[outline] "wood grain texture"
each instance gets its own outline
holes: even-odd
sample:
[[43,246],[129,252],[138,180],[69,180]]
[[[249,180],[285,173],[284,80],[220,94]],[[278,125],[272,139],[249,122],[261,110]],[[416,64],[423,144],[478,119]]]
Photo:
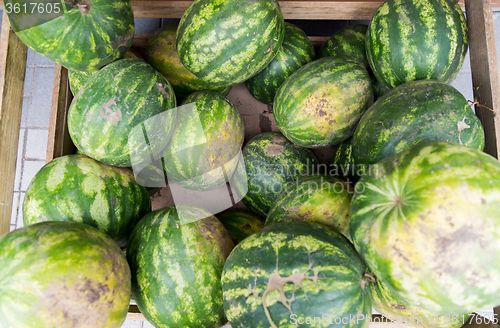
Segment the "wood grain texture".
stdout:
[[27,48],[19,39],[11,29],[5,13],[2,19],[2,27],[0,43],[0,182],[0,236],[10,232],[10,226],[12,205],[18,145],[19,133],[21,117],[23,92],[27,57]]
[[483,125],[485,132],[485,152],[497,158],[499,154],[500,146],[500,88],[497,57],[495,43],[492,9],[490,0],[465,0],[468,29],[469,29],[469,46],[474,98],[479,104],[475,106],[476,113]]

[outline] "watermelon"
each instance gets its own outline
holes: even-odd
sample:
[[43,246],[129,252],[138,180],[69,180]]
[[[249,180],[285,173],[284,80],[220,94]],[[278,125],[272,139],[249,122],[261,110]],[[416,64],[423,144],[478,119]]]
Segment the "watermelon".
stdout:
[[500,285],[491,284],[492,278],[500,276],[500,237],[500,163],[493,157],[481,151],[455,143],[443,142],[425,142],[414,146],[375,164],[367,175],[363,176],[357,184],[361,186],[354,195],[351,204],[350,233],[356,249],[375,276],[400,297],[410,304],[432,312],[454,315],[495,307],[500,303]]
[[148,40],[145,51],[145,60],[158,71],[164,75],[171,84],[178,98],[183,98],[196,91],[207,90],[212,90],[227,95],[232,87],[215,85],[205,82],[186,69],[182,63],[177,53],[176,42],[176,32],[179,24],[169,24],[155,31]]
[[352,160],[352,142],[353,138],[351,137],[336,145],[335,144],[334,150],[331,157],[330,164],[329,174],[333,176],[344,180],[348,182],[348,183],[355,182],[354,177],[355,166]]
[[233,174],[241,157],[240,153],[244,138],[244,122],[235,106],[223,95],[214,91],[205,90],[192,93],[182,101],[183,106],[178,109],[176,126],[174,130],[169,145],[163,153],[163,165],[168,178],[184,188],[201,191],[213,190],[223,185]]
[[311,62],[303,66],[293,73],[279,88],[274,100],[273,113],[277,126],[284,136],[297,145],[309,148],[319,148],[334,145],[350,137],[363,113],[373,102],[374,97],[372,85],[368,71],[358,62],[353,59],[342,57],[325,57]]
[[350,204],[353,192],[349,185],[339,179],[325,175],[312,175],[310,176],[301,176],[293,182],[286,184],[283,192],[272,206],[266,218],[265,226],[285,222],[304,221],[320,223],[341,233],[349,239],[349,214]]
[[231,238],[235,245],[250,235],[264,227],[264,221],[257,215],[249,211],[237,210],[232,211],[226,212],[217,216],[228,232]]
[[151,205],[147,190],[136,182],[133,174],[129,169],[114,167],[94,160],[84,155],[66,155],[52,160],[39,170],[31,181],[27,189],[23,204],[23,218],[24,226],[42,221],[74,221],[81,222],[91,225],[108,234],[121,247],[125,246],[135,224],[147,213],[151,210]]
[[366,52],[371,67],[377,79],[383,84],[390,88],[410,81],[426,79],[433,79],[447,83],[452,81],[458,73],[464,61],[468,47],[467,25],[462,9],[455,0],[388,0],[381,4],[372,17],[368,29],[366,37]]
[[308,327],[367,327],[371,316],[371,305],[367,290],[369,283],[365,276],[365,266],[355,251],[351,243],[340,233],[319,224],[308,222],[292,222],[268,226],[248,237],[237,245],[226,261],[221,278],[225,312],[232,327],[296,327],[304,325]]
[[281,84],[296,70],[309,62],[315,59],[315,51],[305,32],[298,27],[290,23],[285,22],[284,38],[283,43],[273,60],[261,72],[245,81],[246,86],[251,95],[259,101],[266,104],[272,104],[276,93]]
[[94,227],[78,222],[67,222],[47,221],[20,228],[0,237],[0,327],[47,328],[62,327],[94,328],[98,327],[117,328],[122,326],[128,312],[131,287],[131,279],[130,270],[125,257],[114,241],[104,233]]
[[178,54],[181,61],[186,68],[199,78],[209,83],[227,86],[243,82],[266,67],[276,55],[283,42],[284,34],[284,20],[277,0],[250,0],[243,2],[239,0],[222,0],[218,1],[204,0],[195,0],[184,13],[180,21],[177,31],[176,38]]
[[224,314],[222,292],[220,279],[224,262],[234,246],[226,230],[217,219],[201,208],[187,205],[179,205],[153,211],[148,214],[138,223],[131,236],[127,250],[127,255],[132,275],[132,293],[141,312],[154,327],[218,327],[227,322]]
[[418,143],[428,141],[443,141],[454,142],[483,151],[485,139],[482,124],[463,95],[449,84],[433,80],[420,80],[408,82],[392,89],[379,99],[365,112],[354,133],[353,140],[352,159],[358,171],[369,169],[369,166],[385,158],[393,155]]
[[[175,94],[168,81],[148,64],[139,59],[127,58],[112,63],[97,72],[76,95],[72,102],[68,111],[68,130],[74,144],[83,154],[107,164],[122,167],[131,167],[133,162],[140,161],[144,158],[157,155],[167,144],[173,129],[176,111],[167,111],[176,106]],[[155,140],[152,145],[147,145],[147,140]]]
[[292,182],[300,176],[318,173],[320,168],[318,159],[311,150],[306,148],[295,145],[278,132],[266,132],[258,135],[251,139],[243,148],[243,161],[245,166],[247,185],[248,189],[242,200],[243,204],[257,214],[264,218],[266,217],[273,204],[284,190],[284,185],[289,182]]
[[426,328],[459,328],[465,324],[469,318],[469,314],[464,314],[454,315],[437,313],[431,312],[409,304],[393,292],[384,284],[376,278],[376,282],[369,285],[368,289],[370,293],[373,308],[384,316],[392,320],[392,322],[404,325],[405,327]]
[[[130,0],[80,0],[69,2],[49,2],[41,0],[23,0],[10,2],[5,6],[10,25],[18,37],[29,47],[36,52],[69,69],[90,72],[95,71],[109,63],[123,56],[131,45],[135,32],[134,19]],[[20,6],[16,11],[14,3]]]

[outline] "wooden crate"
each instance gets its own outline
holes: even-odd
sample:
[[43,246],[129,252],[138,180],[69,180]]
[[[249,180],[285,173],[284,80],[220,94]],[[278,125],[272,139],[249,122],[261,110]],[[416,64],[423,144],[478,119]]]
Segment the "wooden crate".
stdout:
[[[26,47],[12,31],[4,13],[0,45],[0,180],[0,236],[9,232],[10,223],[17,151],[27,53]],[[492,8],[500,9],[500,0],[460,0],[460,5],[465,8],[470,38],[470,56],[476,112],[484,127],[486,140],[485,151],[497,158],[500,151],[500,118],[495,114],[500,113],[500,87],[494,39]],[[279,0],[285,19],[329,20],[369,20],[383,0]],[[66,116],[72,97],[69,87],[67,70],[56,64],[54,79],[52,105],[46,161],[67,154],[74,153],[75,148],[70,139],[66,123]],[[236,85],[228,96],[238,108],[246,122],[246,140],[263,131],[278,131],[272,116],[272,108],[257,101],[250,95],[243,85]],[[142,18],[180,18],[192,0],[131,0],[135,17]],[[152,196],[153,208],[159,208],[173,203],[167,188]],[[487,320],[474,317],[466,323],[467,327],[500,327]],[[328,163],[332,149],[327,148],[315,152],[323,163]],[[127,318],[133,320],[145,320],[136,307],[132,305]],[[136,34],[133,45],[137,47],[144,46],[149,34]],[[400,328],[398,324],[371,323],[372,327],[387,327]],[[314,45],[319,46],[327,38],[310,37]],[[500,308],[495,308],[495,314],[500,315]],[[374,320],[380,320],[380,316],[374,316]],[[244,207],[239,202],[238,207]]]

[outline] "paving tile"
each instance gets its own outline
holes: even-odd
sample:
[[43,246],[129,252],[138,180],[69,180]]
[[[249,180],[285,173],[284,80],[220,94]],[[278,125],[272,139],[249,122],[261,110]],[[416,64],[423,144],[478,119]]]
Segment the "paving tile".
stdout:
[[143,328],[143,321],[127,320],[126,320],[121,327],[122,328]]
[[29,185],[29,184],[35,175],[41,168],[44,164],[45,166],[45,161],[37,160],[33,161],[27,160],[25,160],[23,164],[23,171],[21,179],[21,186],[20,191],[26,191],[26,190]]
[[27,126],[27,119],[30,106],[31,98],[32,97],[23,97],[22,109],[20,127],[22,128],[26,128]]
[[498,12],[493,12],[494,31],[495,35],[495,41],[497,57],[498,66],[500,67],[500,11]]
[[33,96],[28,117],[28,127],[41,127],[48,128],[50,119],[51,103],[54,73],[54,68],[36,68],[34,81]]
[[31,96],[32,92],[33,80],[34,72],[35,68],[33,67],[28,67],[26,68],[25,79],[24,88],[23,92],[23,96]]
[[459,73],[455,79],[455,80],[450,83],[453,86],[462,93],[467,100],[474,101],[473,93],[472,78],[470,73]]
[[37,53],[36,56],[36,67],[54,67],[55,65],[54,61],[51,60]]
[[20,220],[22,223],[23,221],[23,217],[22,208],[25,197],[26,192],[20,192],[19,204],[18,206],[17,221],[16,225],[19,225]]
[[143,321],[143,328],[154,328],[154,326],[150,323],[147,321]]
[[46,156],[47,143],[48,139],[48,129],[27,129],[26,145],[26,149],[24,155],[25,159],[31,159],[45,160]]
[[22,173],[22,166],[23,160],[25,135],[26,129],[22,128],[21,128],[19,132],[19,136],[18,147],[16,165],[16,170],[14,184],[14,191],[19,191],[20,189],[20,184]]
[[16,226],[11,224],[10,227],[10,231],[12,231],[16,229]]
[[153,18],[135,18],[135,32],[136,34],[143,33],[153,33],[158,29],[160,28],[161,24],[161,19]]
[[13,195],[12,203],[11,218],[11,224],[13,224],[15,225],[17,221],[18,212],[19,200],[20,196],[20,192],[14,192]]
[[31,49],[32,48],[28,48],[27,61],[27,66],[34,66],[35,64],[36,52]]

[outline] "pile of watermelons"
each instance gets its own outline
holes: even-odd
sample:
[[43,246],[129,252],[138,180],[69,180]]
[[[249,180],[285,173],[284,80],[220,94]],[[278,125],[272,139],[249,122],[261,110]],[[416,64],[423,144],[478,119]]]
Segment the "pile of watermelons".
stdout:
[[[46,164],[31,181],[23,205],[24,226],[0,238],[0,328],[120,327],[125,319],[132,295],[143,315],[156,327],[218,327],[229,321],[233,327],[367,327],[373,308],[397,323],[422,327],[460,327],[474,311],[500,306],[500,163],[483,152],[484,140],[482,125],[462,94],[449,85],[462,66],[468,45],[465,16],[454,0],[388,0],[379,7],[368,25],[353,25],[334,34],[316,53],[303,30],[285,21],[276,0],[194,0],[178,24],[163,27],[152,35],[144,52],[129,49],[135,30],[130,0],[78,0],[63,3],[45,3],[33,13],[22,12],[29,4],[14,6],[8,16],[13,29],[28,46],[69,69],[73,98],[67,118],[69,132],[79,154],[62,156]],[[246,141],[243,116],[225,95],[237,83],[243,83],[257,100],[272,105],[278,132],[264,132]],[[191,199],[217,194],[222,188],[241,201],[248,210],[214,213],[189,203]],[[178,198],[173,206],[152,211],[150,195],[167,182],[198,196]],[[312,148],[335,147],[330,165],[320,164]],[[223,202],[215,196],[211,202]]]

